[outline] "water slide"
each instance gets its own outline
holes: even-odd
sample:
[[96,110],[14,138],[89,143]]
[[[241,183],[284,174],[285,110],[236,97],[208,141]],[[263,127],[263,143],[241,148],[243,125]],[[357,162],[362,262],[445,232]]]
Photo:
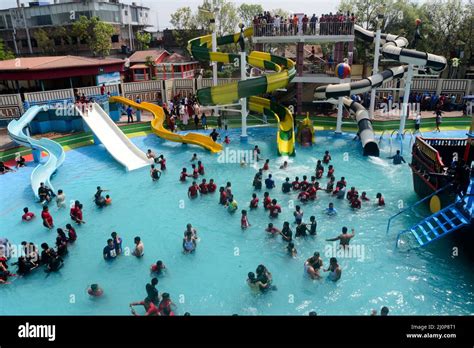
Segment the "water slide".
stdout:
[[50,179],[57,169],[57,168],[61,166],[65,159],[65,153],[61,145],[47,138],[35,139],[26,134],[24,130],[32,120],[36,117],[38,113],[44,110],[48,110],[46,106],[31,106],[22,116],[19,120],[14,120],[9,123],[7,127],[9,135],[15,142],[21,145],[42,151],[46,151],[48,155],[46,162],[40,164],[32,171],[30,179],[32,189],[37,199],[39,199],[38,190],[42,181],[43,183],[54,191],[53,187],[51,184]]
[[129,99],[120,96],[116,96],[109,99],[112,102],[117,102],[129,105],[134,108],[150,112],[155,116],[151,123],[151,128],[156,135],[162,138],[170,141],[191,144],[197,145],[207,149],[213,153],[217,153],[222,151],[222,145],[213,141],[210,136],[197,133],[189,133],[182,135],[172,132],[164,128],[163,124],[166,118],[163,108],[154,104],[145,102],[137,103]]
[[[402,66],[391,68],[361,80],[349,83],[328,85],[316,88],[314,98],[320,100],[333,100],[343,97],[343,102],[345,106],[352,110],[355,114],[358,125],[360,137],[364,151],[364,155],[379,156],[379,150],[370,119],[367,110],[360,104],[355,102],[350,99],[351,95],[369,92],[374,88],[378,88],[385,82],[395,79],[403,78],[408,69],[407,65]],[[427,67],[439,72],[445,69],[447,62],[445,57],[418,51],[411,49],[407,49],[408,41],[406,38],[390,34],[381,34],[381,53],[385,58],[398,61],[402,63],[410,64]],[[370,43],[375,42],[375,33],[359,26],[355,25],[355,34],[358,38]]]
[[[246,57],[249,65],[264,71],[271,70],[275,72],[264,76],[256,77],[227,84],[199,89],[197,93],[197,98],[202,105],[224,105],[236,103],[242,98],[248,98],[248,110],[276,118],[278,123],[277,142],[278,154],[290,156],[295,155],[295,140],[293,114],[286,108],[265,98],[257,97],[259,95],[271,92],[286,87],[296,74],[295,63],[289,59],[263,52],[253,51]],[[188,50],[194,58],[200,61],[209,61],[240,65],[240,54],[212,52],[212,35],[205,35],[188,41]],[[244,45],[244,39],[253,36],[253,28],[248,28],[242,32],[217,38],[217,45],[236,44]]]
[[133,144],[130,140],[120,129],[103,109],[96,103],[92,103],[92,107],[83,113],[79,107],[75,107],[77,111],[91,130],[97,137],[105,147],[108,152],[121,164],[126,167],[127,171],[131,171],[152,164],[152,160],[147,158],[145,154]]

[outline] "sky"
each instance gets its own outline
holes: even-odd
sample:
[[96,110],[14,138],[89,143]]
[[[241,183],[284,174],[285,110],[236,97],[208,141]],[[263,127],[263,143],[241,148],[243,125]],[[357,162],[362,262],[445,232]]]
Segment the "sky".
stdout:
[[[254,4],[261,4],[264,8],[269,10],[281,8],[289,12],[300,13],[306,13],[310,14],[315,13],[320,14],[328,12],[335,11],[339,1],[317,0],[256,0],[249,0],[245,1],[237,0],[232,1],[238,6],[244,2]],[[134,0],[139,5],[150,7],[152,13],[151,14],[150,24],[156,27],[158,26],[160,30],[171,27],[169,22],[171,13],[175,12],[175,10],[181,7],[188,6],[195,10],[202,2],[202,0]],[[8,8],[16,6],[16,0],[0,0],[0,8]],[[131,4],[132,0],[122,0],[123,3]],[[27,4],[27,0],[21,0],[21,2]],[[50,0],[51,4],[54,1]]]

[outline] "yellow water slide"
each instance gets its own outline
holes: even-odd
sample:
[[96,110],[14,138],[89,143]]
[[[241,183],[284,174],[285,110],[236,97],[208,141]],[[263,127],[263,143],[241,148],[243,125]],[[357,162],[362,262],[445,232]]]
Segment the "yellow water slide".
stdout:
[[183,143],[197,145],[207,149],[213,153],[217,153],[222,151],[222,145],[213,141],[209,136],[197,133],[188,133],[184,135],[176,134],[163,127],[166,117],[163,108],[155,104],[144,102],[138,103],[126,98],[118,96],[114,96],[109,99],[110,102],[119,102],[137,109],[147,111],[152,113],[154,117],[151,123],[152,131],[159,137],[170,141]]

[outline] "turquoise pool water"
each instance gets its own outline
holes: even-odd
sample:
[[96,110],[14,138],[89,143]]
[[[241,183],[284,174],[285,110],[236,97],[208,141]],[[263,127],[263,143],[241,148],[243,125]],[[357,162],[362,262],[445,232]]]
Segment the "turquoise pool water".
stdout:
[[[280,229],[285,220],[293,222],[291,199],[296,205],[296,194],[284,195],[279,188],[284,178],[313,174],[316,161],[327,150],[331,151],[337,178],[345,175],[349,186],[355,186],[373,199],[377,192],[383,192],[387,206],[377,210],[371,201],[356,212],[351,211],[346,200],[336,200],[324,193],[319,193],[318,201],[303,206],[305,222],[314,214],[318,222],[318,236],[295,240],[298,257],[294,260],[285,254],[285,244],[279,239],[266,236],[264,229],[270,220],[262,207],[248,214],[251,227],[243,233],[240,227],[240,209],[246,208],[253,192],[252,180],[258,166],[241,168],[239,164],[220,164],[217,157],[200,148],[162,141],[153,135],[132,139],[143,151],[149,148],[166,156],[168,169],[158,183],[151,182],[147,168],[128,173],[100,146],[89,146],[67,152],[66,161],[52,181],[56,188],[62,188],[69,199],[78,199],[84,203],[84,218],[88,223],[77,228],[78,240],[69,250],[64,266],[58,273],[47,275],[41,269],[26,277],[14,279],[11,285],[0,286],[0,314],[47,314],[80,315],[109,314],[130,315],[128,304],[146,297],[145,284],[151,280],[149,266],[161,258],[168,268],[167,274],[160,277],[158,291],[170,293],[180,315],[187,311],[193,314],[304,315],[313,310],[322,315],[367,315],[372,310],[387,306],[394,315],[435,314],[465,315],[474,313],[474,277],[469,264],[462,256],[451,258],[452,241],[442,240],[428,248],[403,253],[395,249],[396,231],[414,223],[420,218],[410,213],[395,221],[391,234],[386,235],[386,220],[403,206],[417,202],[408,166],[393,166],[384,158],[389,155],[390,145],[386,138],[382,141],[381,158],[363,158],[359,144],[352,141],[352,133],[336,137],[326,132],[317,132],[316,147],[297,150],[297,156],[289,159],[290,167],[284,171],[278,169],[284,158],[276,157],[275,128],[250,128],[249,143],[241,146],[237,130],[230,130],[231,150],[250,149],[259,144],[264,158],[271,158],[271,171],[278,187],[270,194],[282,204],[280,218],[272,220]],[[44,229],[39,218],[30,223],[21,223],[22,207],[27,206],[39,216],[40,206],[34,203],[28,179],[33,167],[27,167],[14,174],[0,176],[3,198],[0,202],[1,235],[17,245],[24,240],[39,244],[45,241],[53,245],[57,233]],[[363,258],[338,258],[343,271],[341,280],[336,283],[327,280],[313,281],[303,277],[303,262],[316,251],[321,252],[325,265],[330,261],[324,249],[332,244],[324,239],[337,236],[343,226],[356,228],[356,236],[351,243],[363,250]],[[214,178],[219,186],[231,180],[234,194],[239,204],[239,212],[232,216],[218,203],[218,193],[190,201],[187,197],[187,186],[177,181],[183,165],[190,169],[190,157],[196,152],[205,166],[207,179]],[[138,235],[145,242],[145,257],[122,256],[110,263],[103,260],[102,250],[112,231],[117,231],[124,241],[124,246],[133,247],[133,238]],[[262,263],[271,271],[278,290],[261,295],[252,293],[246,284],[247,273]],[[183,232],[188,221],[195,226],[201,239],[194,255],[183,255],[181,247]],[[109,190],[114,204],[104,209],[97,209],[91,200],[98,184]],[[58,211],[53,204],[51,209],[57,228],[71,222],[67,210]],[[101,299],[90,299],[85,291],[90,283],[99,283],[106,293]],[[322,211],[332,200],[339,212],[337,217],[326,217]],[[403,146],[407,150],[410,139],[406,139]],[[400,145],[393,141],[392,152]]]

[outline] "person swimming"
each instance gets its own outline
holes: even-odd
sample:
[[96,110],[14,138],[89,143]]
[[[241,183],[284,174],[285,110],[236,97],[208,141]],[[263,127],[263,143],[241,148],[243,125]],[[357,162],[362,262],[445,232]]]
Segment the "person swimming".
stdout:
[[199,176],[199,172],[195,164],[192,164],[192,174],[191,176],[195,179],[197,179]]
[[330,203],[329,204],[328,208],[325,209],[325,213],[330,216],[336,215],[337,214],[337,210],[334,208],[334,204],[332,202]]
[[257,267],[256,272],[256,278],[260,283],[259,288],[261,292],[265,292],[269,290],[276,290],[276,287],[272,285],[272,275],[265,266],[261,264]]
[[115,259],[117,255],[113,239],[108,239],[107,241],[107,245],[104,247],[103,252],[103,256],[104,260],[113,260]]
[[331,160],[332,159],[329,153],[329,151],[325,151],[325,155],[323,157],[323,162],[324,164],[328,164]]
[[158,260],[155,264],[151,265],[150,270],[150,272],[154,273],[157,275],[161,275],[166,270],[166,266],[164,264],[161,260]]
[[160,179],[161,175],[161,171],[154,167],[156,166],[152,164],[150,167],[150,175],[152,179],[152,181],[158,181]]
[[306,191],[309,185],[308,181],[307,180],[307,176],[305,175],[302,176],[303,180],[301,181],[299,186],[301,191]]
[[254,176],[254,179],[252,184],[255,190],[261,190],[262,186],[262,182],[261,169],[260,169],[258,173]]
[[282,185],[282,192],[285,193],[289,193],[291,191],[292,185],[289,181],[290,181],[290,178],[288,177],[286,177],[285,181]]
[[196,239],[190,231],[187,231],[185,236],[183,239],[182,248],[183,246],[183,252],[186,253],[194,253],[196,249]]
[[248,222],[247,211],[246,210],[242,210],[241,213],[241,227],[242,229],[246,229],[252,225]]
[[156,163],[156,154],[154,152],[153,153],[151,149],[148,149],[146,155],[148,159],[153,159]]
[[113,244],[115,251],[116,255],[120,255],[122,252],[122,240],[118,235],[115,231],[111,233],[112,241],[113,239]]
[[403,163],[407,163],[406,162],[400,152],[400,150],[397,150],[395,155],[386,158],[388,159],[392,159],[393,161],[392,163],[395,165],[400,165],[403,161]]
[[249,208],[251,209],[255,209],[259,206],[258,205],[259,200],[256,194],[254,192],[252,195],[252,198],[250,202]]
[[354,236],[355,238],[355,229],[353,228],[351,229],[352,233],[353,234],[348,234],[347,231],[348,231],[347,227],[344,226],[342,229],[342,233],[338,236],[334,238],[328,239],[325,240],[328,241],[338,241],[339,239],[340,245],[340,246],[344,248],[349,246],[350,241]]
[[281,234],[281,230],[277,229],[279,228],[274,227],[273,223],[269,223],[266,229],[265,228],[265,232],[269,233],[271,236],[275,236],[279,234]]
[[263,206],[265,210],[269,209],[270,206],[272,202],[272,200],[269,195],[269,192],[264,192]]
[[184,237],[186,237],[186,234],[189,232],[191,232],[193,237],[197,239],[196,240],[198,239],[197,232],[197,230],[193,227],[191,223],[188,223],[186,226],[186,230],[184,232]]
[[331,257],[330,260],[330,264],[328,268],[323,271],[325,272],[329,272],[328,278],[333,281],[337,281],[341,278],[342,272],[342,271],[335,257]]
[[27,207],[26,206],[23,210],[24,214],[22,216],[22,220],[25,221],[31,221],[35,216],[35,215],[32,211],[31,213]]
[[196,153],[194,153],[190,161],[191,162],[198,161],[198,158]]
[[350,202],[351,206],[351,208],[356,209],[361,209],[361,200],[360,200],[358,195],[357,194],[353,196]]
[[300,206],[298,205],[297,205],[293,214],[295,218],[295,222],[296,224],[300,224],[302,221],[304,213]]
[[112,200],[110,196],[110,195],[107,194],[105,198],[105,205],[110,205],[112,204]]
[[297,225],[295,233],[295,237],[306,237],[308,229],[306,224],[302,222],[301,222]]
[[265,288],[266,285],[261,282],[256,278],[255,273],[251,272],[248,273],[247,283],[250,288],[254,291],[258,292],[262,289],[260,288]]
[[348,191],[346,196],[347,200],[352,201],[355,196],[358,195],[358,191],[354,188],[356,187],[351,187],[351,188],[349,192]]
[[334,189],[335,179],[335,178],[332,174],[330,177],[330,181],[327,183],[326,190],[324,190],[328,193],[332,193]]
[[313,236],[316,236],[317,234],[317,230],[316,232],[317,226],[317,222],[315,216],[311,216],[310,219],[310,225],[309,234]]

